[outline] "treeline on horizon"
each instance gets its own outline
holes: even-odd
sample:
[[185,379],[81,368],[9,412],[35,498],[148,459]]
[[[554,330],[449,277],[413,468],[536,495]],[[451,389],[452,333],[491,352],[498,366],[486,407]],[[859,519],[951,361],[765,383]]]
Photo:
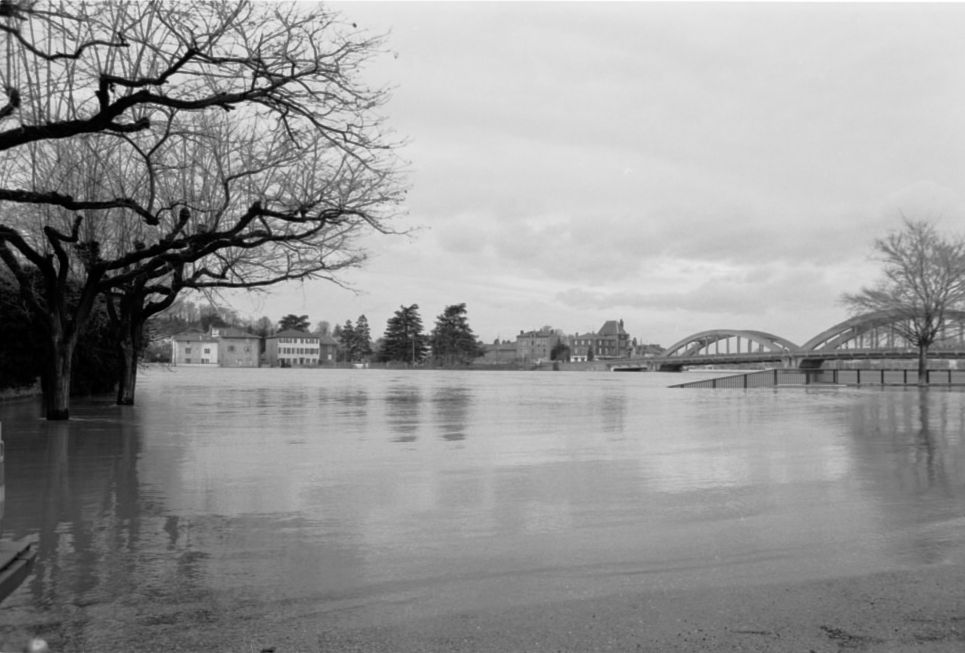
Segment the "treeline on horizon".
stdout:
[[[276,323],[266,316],[255,319],[241,317],[233,310],[208,305],[199,307],[187,301],[177,303],[157,318],[153,326],[159,337],[166,338],[192,329],[207,333],[214,327],[237,328],[263,340],[277,333],[292,330],[320,336],[331,336],[338,344],[338,362],[373,361],[387,363],[393,362],[414,365],[428,364],[445,367],[465,366],[484,354],[483,346],[468,323],[466,303],[447,306],[437,318],[431,332],[426,333],[418,305],[401,306],[387,321],[382,336],[374,340],[367,316],[361,314],[354,323],[350,319],[333,327],[329,321],[321,320],[313,327],[308,315],[287,314]],[[159,361],[164,358],[152,358]]]
[[[266,338],[289,329],[330,336],[338,342],[338,362],[370,361],[446,367],[466,366],[484,353],[483,346],[470,328],[465,303],[447,306],[437,318],[432,331],[425,332],[418,305],[403,306],[388,319],[383,335],[374,340],[366,315],[334,325],[324,319],[312,326],[307,315],[286,315],[276,322],[265,316],[254,318],[243,316],[232,308],[211,303],[198,304],[186,299],[178,299],[169,308],[150,319],[146,324],[138,357],[139,363],[170,363],[169,338],[190,331],[208,333],[213,328],[233,328],[253,335],[261,339],[261,353]],[[0,391],[34,387],[42,380],[46,356],[43,320],[30,312],[13,280],[0,270],[0,383]],[[87,396],[113,392],[123,364],[115,325],[111,320],[106,303],[98,303],[74,353],[71,396]]]

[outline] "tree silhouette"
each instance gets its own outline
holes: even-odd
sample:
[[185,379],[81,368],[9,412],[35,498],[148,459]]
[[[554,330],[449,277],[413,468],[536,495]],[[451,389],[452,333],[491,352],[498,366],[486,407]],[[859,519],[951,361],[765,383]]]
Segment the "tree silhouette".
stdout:
[[310,327],[310,321],[308,316],[306,315],[297,316],[293,314],[287,314],[279,322],[279,331],[292,330],[307,332]]
[[431,349],[433,358],[436,364],[451,367],[458,365],[467,365],[484,353],[482,346],[475,336],[468,322],[466,304],[462,303],[457,305],[447,306],[438,317],[430,338]]
[[912,221],[905,218],[902,229],[874,241],[874,250],[883,267],[884,278],[873,287],[866,287],[857,293],[843,295],[843,302],[856,314],[875,312],[885,313],[895,318],[895,328],[907,341],[918,348],[918,384],[928,384],[927,357],[929,348],[935,343],[944,328],[946,311],[961,308],[965,301],[965,236],[946,237],[939,234],[933,225],[925,221]]
[[[41,316],[50,363],[45,404],[48,419],[68,418],[70,365],[78,338],[99,296],[106,297],[127,359],[135,356],[146,319],[171,304],[183,289],[260,288],[291,279],[320,278],[336,281],[336,272],[366,260],[356,240],[365,231],[390,232],[384,223],[403,194],[396,177],[394,156],[375,112],[386,98],[385,91],[361,85],[359,69],[381,43],[342,24],[328,11],[295,5],[281,7],[234,0],[135,3],[109,0],[98,3],[0,2],[0,36],[5,39],[8,64],[0,73],[8,101],[0,110],[0,198],[19,205],[0,214],[0,258],[12,272],[33,311]],[[79,299],[67,305],[64,285],[72,278],[79,288]],[[36,269],[44,279],[44,293],[34,293],[27,281]]]
[[403,305],[387,322],[387,326],[382,339],[382,344],[379,354],[379,360],[383,362],[404,362],[410,365],[415,365],[423,361],[428,351],[428,338],[423,332],[423,327],[418,305],[414,304],[407,307]]
[[358,362],[363,360],[372,355],[372,345],[370,327],[366,316],[363,314],[358,317],[354,329],[354,339],[352,353],[352,362]]

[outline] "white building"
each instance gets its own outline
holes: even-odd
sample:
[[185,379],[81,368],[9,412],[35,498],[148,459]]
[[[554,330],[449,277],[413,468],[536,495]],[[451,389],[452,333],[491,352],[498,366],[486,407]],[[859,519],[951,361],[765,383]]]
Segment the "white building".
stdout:
[[300,331],[289,329],[266,338],[266,346],[265,353],[268,365],[272,367],[313,367],[319,365],[320,357],[320,337]]
[[171,339],[172,352],[171,359],[173,365],[206,365],[217,366],[219,362],[219,340],[206,334],[197,332],[178,334]]

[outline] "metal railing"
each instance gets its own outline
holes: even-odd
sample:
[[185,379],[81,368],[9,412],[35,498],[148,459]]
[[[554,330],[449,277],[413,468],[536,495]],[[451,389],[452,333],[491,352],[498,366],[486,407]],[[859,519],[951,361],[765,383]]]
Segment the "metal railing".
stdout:
[[[674,388],[714,388],[729,389],[821,385],[845,385],[849,386],[872,385],[886,386],[919,385],[918,373],[916,369],[769,369],[671,385]],[[948,369],[944,370],[930,370],[926,372],[928,385],[965,385],[965,370]]]

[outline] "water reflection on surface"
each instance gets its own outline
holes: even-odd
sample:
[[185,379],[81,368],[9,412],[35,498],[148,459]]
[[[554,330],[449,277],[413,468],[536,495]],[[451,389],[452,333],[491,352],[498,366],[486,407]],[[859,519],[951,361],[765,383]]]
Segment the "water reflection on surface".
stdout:
[[962,437],[965,426],[965,406],[959,393],[941,389],[912,389],[895,395],[890,402],[863,403],[852,412],[852,451],[868,490],[881,508],[879,515],[881,531],[904,535],[894,540],[893,552],[899,559],[924,564],[962,559],[961,537],[965,521],[962,505],[965,462]]
[[436,413],[436,425],[443,439],[449,441],[459,441],[465,439],[471,401],[470,391],[465,385],[446,385],[437,388],[433,396],[433,406]]
[[664,375],[274,370],[179,370],[147,373],[137,407],[82,404],[70,424],[43,423],[33,403],[0,406],[7,449],[5,535],[39,535],[37,571],[0,612],[0,633],[41,632],[61,650],[149,650],[178,643],[188,650],[250,650],[261,633],[277,632],[306,614],[319,630],[334,624],[369,625],[399,619],[658,587],[692,587],[800,580],[964,560],[965,394],[944,389],[700,391],[666,390]]
[[417,433],[420,426],[420,416],[422,405],[421,391],[417,386],[403,382],[396,382],[390,386],[385,397],[385,403],[386,419],[395,435],[393,441],[399,443],[415,442],[418,438]]

